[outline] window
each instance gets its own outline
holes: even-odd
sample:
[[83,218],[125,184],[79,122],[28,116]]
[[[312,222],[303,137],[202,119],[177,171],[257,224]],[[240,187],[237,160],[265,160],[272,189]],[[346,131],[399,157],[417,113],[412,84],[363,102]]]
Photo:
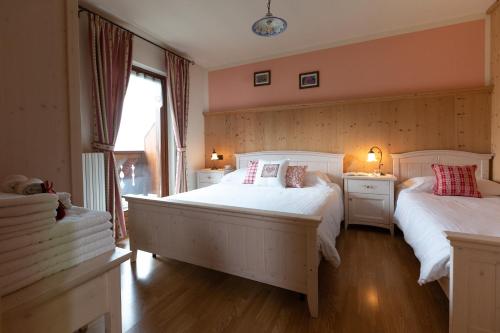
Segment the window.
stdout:
[[120,184],[123,194],[137,194],[151,196],[160,196],[168,194],[167,141],[167,118],[164,111],[165,100],[164,95],[164,88],[165,80],[162,76],[134,67],[130,77],[125,97],[120,125],[115,146],[115,154],[117,161],[117,171],[120,177]]

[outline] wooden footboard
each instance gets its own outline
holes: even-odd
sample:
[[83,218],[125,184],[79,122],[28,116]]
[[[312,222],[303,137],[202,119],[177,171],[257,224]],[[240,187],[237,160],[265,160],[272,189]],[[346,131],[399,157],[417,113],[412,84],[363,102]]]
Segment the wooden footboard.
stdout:
[[500,332],[500,237],[482,236],[450,232],[446,232],[452,248],[450,279],[450,332],[456,333],[475,332]]
[[209,268],[306,294],[311,315],[316,318],[318,314],[318,251],[317,228],[321,221],[321,216],[309,216],[205,204],[196,204],[185,202],[169,202],[159,199],[126,196],[129,206],[130,247],[132,251],[142,250],[185,262]]

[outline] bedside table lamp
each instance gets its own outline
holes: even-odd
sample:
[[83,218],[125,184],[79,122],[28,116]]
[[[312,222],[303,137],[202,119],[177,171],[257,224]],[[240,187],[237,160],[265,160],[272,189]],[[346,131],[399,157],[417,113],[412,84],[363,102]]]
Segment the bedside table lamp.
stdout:
[[378,167],[378,174],[382,176],[385,174],[381,171],[381,167],[383,166],[382,161],[383,153],[382,155],[382,151],[378,146],[374,146],[372,147],[371,147],[368,153],[367,161],[370,162],[377,162],[377,159],[374,150],[378,150],[380,157],[378,161],[379,162]]
[[219,160],[223,160],[223,155],[218,155],[214,148],[213,149],[211,156],[211,160],[214,161],[213,163],[212,170],[216,170],[217,168],[215,163],[215,161]]

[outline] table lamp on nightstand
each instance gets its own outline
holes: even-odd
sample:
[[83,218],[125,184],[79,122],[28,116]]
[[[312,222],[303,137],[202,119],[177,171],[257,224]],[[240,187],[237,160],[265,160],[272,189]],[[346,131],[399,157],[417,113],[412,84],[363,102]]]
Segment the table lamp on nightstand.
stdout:
[[378,161],[379,162],[378,167],[378,172],[374,173],[381,176],[386,175],[381,171],[381,167],[383,166],[382,162],[382,158],[383,156],[382,151],[379,147],[375,146],[372,146],[369,151],[368,154],[367,161],[370,162],[377,162],[377,159],[375,154],[374,149],[378,150],[380,157]]
[[215,161],[219,160],[223,160],[223,155],[219,154],[221,155],[217,154],[217,153],[213,147],[213,150],[211,156],[211,160],[214,161],[213,163],[212,170],[216,170],[217,168],[215,163]]

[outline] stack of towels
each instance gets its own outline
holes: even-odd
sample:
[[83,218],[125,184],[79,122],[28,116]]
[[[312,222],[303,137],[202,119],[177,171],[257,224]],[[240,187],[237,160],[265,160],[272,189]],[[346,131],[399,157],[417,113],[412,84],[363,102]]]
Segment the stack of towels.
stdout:
[[[22,195],[14,193],[0,193],[0,296],[17,290],[48,276],[110,251],[115,247],[110,221],[111,217],[108,212],[93,211],[71,205],[70,194],[51,194],[47,193],[28,195]],[[56,222],[56,209],[59,205],[58,200],[62,201],[66,209],[66,217]]]

